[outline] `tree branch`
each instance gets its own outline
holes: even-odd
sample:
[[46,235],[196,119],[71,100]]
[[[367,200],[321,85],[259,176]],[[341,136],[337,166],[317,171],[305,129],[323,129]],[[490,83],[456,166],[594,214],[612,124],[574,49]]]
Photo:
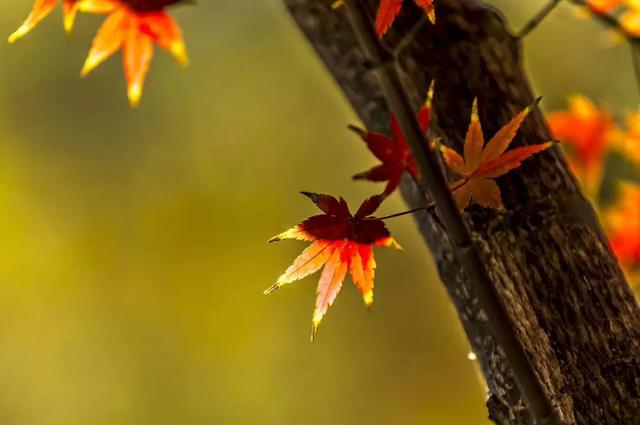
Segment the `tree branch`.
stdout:
[[504,351],[515,376],[517,382],[537,424],[542,425],[558,423],[551,405],[528,359],[527,355],[516,336],[516,331],[502,304],[497,291],[487,272],[479,253],[475,248],[469,232],[451,195],[448,183],[441,171],[438,163],[422,131],[396,69],[396,62],[392,55],[382,47],[377,37],[366,5],[360,0],[350,0],[346,2],[350,22],[367,60],[371,63],[385,93],[388,105],[397,117],[419,169],[422,186],[429,189],[445,225],[456,255],[470,280],[482,308],[489,317],[496,339]]
[[[483,263],[544,390],[564,424],[613,425],[640,423],[640,309],[610,250],[589,202],[584,198],[558,149],[528,160],[521,168],[498,180],[508,212],[503,214],[471,205],[463,215]],[[436,25],[423,25],[398,58],[396,68],[414,111],[419,109],[432,78],[438,85],[433,104],[432,130],[453,148],[462,149],[473,97],[479,97],[480,116],[485,132],[493,134],[534,99],[520,63],[520,47],[516,38],[507,31],[502,16],[475,0],[437,0],[438,16]],[[422,235],[433,254],[442,279],[487,382],[489,416],[501,425],[530,425],[533,421],[530,410],[524,403],[505,353],[496,341],[492,325],[452,248],[450,236],[428,211],[414,214]],[[389,132],[389,110],[379,80],[372,74],[346,15],[332,11],[328,0],[284,0],[292,16],[369,131]],[[546,142],[551,138],[539,110],[533,112],[523,125],[513,146]],[[424,15],[405,0],[405,9],[383,41],[395,47]],[[409,177],[402,183],[402,191],[410,209],[425,206],[424,196]],[[371,16],[379,0],[365,0]]]

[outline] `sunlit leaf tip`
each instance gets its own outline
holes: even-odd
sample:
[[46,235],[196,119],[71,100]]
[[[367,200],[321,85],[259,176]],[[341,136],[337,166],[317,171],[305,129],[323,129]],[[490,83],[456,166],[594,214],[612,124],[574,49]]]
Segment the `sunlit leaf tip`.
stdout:
[[432,80],[428,89],[425,101],[418,114],[418,121],[421,128],[424,134],[428,134],[430,127],[432,111],[434,91],[435,87],[435,80]]
[[424,106],[427,108],[431,108],[435,90],[435,80],[431,80],[427,94]]
[[57,2],[57,0],[36,0],[27,18],[19,28],[9,36],[8,41],[9,43],[13,43],[27,34],[34,28],[45,18],[51,13]]

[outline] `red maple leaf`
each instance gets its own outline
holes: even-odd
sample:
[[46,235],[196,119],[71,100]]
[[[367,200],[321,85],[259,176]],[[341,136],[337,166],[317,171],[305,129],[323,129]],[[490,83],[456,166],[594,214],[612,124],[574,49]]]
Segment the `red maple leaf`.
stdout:
[[345,200],[326,195],[304,192],[324,213],[309,218],[298,225],[272,238],[270,242],[291,239],[312,242],[292,264],[265,293],[270,293],[284,285],[294,282],[314,273],[324,266],[317,289],[316,307],[313,315],[312,340],[315,335],[318,327],[329,306],[334,302],[348,270],[354,283],[361,293],[367,306],[371,305],[373,301],[374,277],[376,264],[373,253],[373,246],[401,248],[390,235],[383,221],[371,216],[385,198],[381,195],[373,196],[364,201],[356,213],[352,215]]
[[551,147],[556,142],[549,142],[521,147],[506,151],[513,140],[520,126],[528,114],[538,105],[539,99],[522,111],[496,133],[485,146],[484,138],[478,114],[476,98],[473,103],[471,120],[466,137],[464,148],[464,157],[454,150],[443,145],[439,145],[447,166],[454,172],[462,177],[451,184],[454,199],[460,210],[464,210],[472,199],[484,207],[499,209],[504,209],[499,187],[494,179],[503,175],[520,166],[524,160]]
[[[379,37],[383,36],[391,26],[402,9],[403,1],[405,0],[380,0],[380,1],[376,16],[375,25],[376,32]],[[433,23],[435,22],[435,10],[433,0],[414,0],[414,3],[425,11],[430,21]]]
[[[374,132],[369,132],[354,126],[349,126],[366,144],[369,149],[382,163],[365,172],[354,175],[353,178],[357,180],[361,179],[376,182],[387,182],[383,195],[390,195],[399,185],[405,170],[416,180],[419,176],[419,171],[412,154],[407,144],[405,136],[400,126],[396,115],[391,113],[391,129],[393,137]],[[418,115],[420,125],[425,134],[429,132],[433,93],[433,83],[432,83],[425,102]]]
[[359,128],[352,126],[349,127],[359,135],[366,144],[369,149],[382,163],[365,172],[354,175],[353,178],[357,180],[367,180],[375,182],[387,182],[384,192],[385,196],[391,194],[399,185],[403,174],[405,170],[416,179],[420,175],[416,163],[408,146],[404,135],[399,125],[396,115],[392,113],[391,118],[391,128],[393,137],[389,137],[383,134],[374,132],[367,132]]

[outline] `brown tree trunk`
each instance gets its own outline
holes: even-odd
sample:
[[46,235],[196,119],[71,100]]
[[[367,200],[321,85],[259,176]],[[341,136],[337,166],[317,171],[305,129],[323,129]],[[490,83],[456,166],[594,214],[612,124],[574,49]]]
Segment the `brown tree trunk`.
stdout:
[[[527,355],[547,396],[558,411],[564,424],[640,424],[640,308],[610,251],[593,210],[580,191],[558,150],[528,160],[522,167],[499,181],[508,212],[500,213],[471,206],[464,216],[503,304],[515,326],[515,332]],[[405,87],[417,110],[431,79],[437,80],[433,130],[450,145],[460,150],[468,123],[473,97],[478,97],[484,133],[491,135],[533,99],[520,59],[520,44],[509,32],[501,15],[475,0],[437,0],[437,25],[424,24],[399,57]],[[492,335],[492,325],[483,313],[470,283],[456,260],[446,233],[432,216],[426,213],[417,216],[418,225],[438,264],[439,271],[484,374],[489,392],[487,403],[490,418],[499,424],[533,424],[533,419],[521,397],[512,369]],[[331,10],[331,0],[284,0],[293,17],[369,130],[388,131],[389,111],[377,80],[369,70],[344,12]],[[405,1],[405,10],[384,41],[393,48],[423,17],[412,1]],[[549,141],[549,132],[539,111],[526,121],[514,145]],[[403,196],[412,208],[424,202],[411,181],[403,182]],[[372,16],[378,0],[369,1]]]

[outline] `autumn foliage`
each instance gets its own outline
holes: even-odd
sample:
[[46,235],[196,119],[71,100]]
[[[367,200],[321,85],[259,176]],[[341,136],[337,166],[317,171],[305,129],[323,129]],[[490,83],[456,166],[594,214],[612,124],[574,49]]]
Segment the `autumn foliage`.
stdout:
[[340,289],[348,271],[354,283],[361,293],[366,305],[370,306],[373,301],[374,278],[376,265],[373,253],[373,247],[390,247],[401,249],[391,236],[383,221],[372,216],[384,199],[384,195],[377,195],[365,200],[354,215],[350,212],[345,200],[326,195],[302,192],[308,197],[322,210],[324,214],[313,216],[294,227],[272,238],[270,242],[291,239],[312,242],[284,273],[278,278],[276,283],[264,293],[270,293],[282,286],[306,277],[324,267],[317,289],[316,307],[313,316],[312,339],[315,335],[319,325],[327,310],[333,303]]
[[629,266],[630,269],[640,267],[640,186],[628,183],[621,185],[619,201],[610,211],[606,213],[606,224],[608,229],[611,246],[613,250],[622,264]]
[[[399,247],[392,238],[383,221],[387,218],[376,218],[371,216],[386,198],[397,189],[405,172],[416,181],[419,171],[396,116],[392,112],[390,125],[392,136],[364,130],[354,126],[350,126],[362,139],[370,151],[382,163],[363,173],[357,174],[354,178],[387,183],[383,192],[366,200],[355,214],[350,213],[345,201],[328,195],[321,195],[304,192],[325,214],[310,218],[273,238],[271,242],[286,239],[304,240],[312,243],[277,280],[275,284],[265,292],[270,293],[282,286],[306,277],[325,266],[318,285],[316,306],[313,316],[312,338],[329,306],[334,302],[348,271],[369,306],[373,301],[374,274],[375,264],[372,248],[376,246]],[[485,145],[477,108],[477,100],[473,103],[470,126],[467,134],[463,157],[454,150],[437,141],[432,141],[431,146],[438,146],[446,163],[461,178],[451,183],[451,190],[460,210],[464,210],[472,198],[482,206],[499,210],[504,210],[498,184],[494,179],[520,166],[524,160],[549,148],[553,142],[521,147],[507,151],[523,121],[538,103],[538,99],[509,122]],[[429,131],[434,88],[432,83],[425,103],[415,117],[425,134]],[[429,209],[432,205],[425,205],[423,209]]]
[[587,6],[592,13],[599,14],[615,14],[620,23],[621,30],[627,34],[634,37],[640,36],[640,1],[636,0],[587,0]]
[[[366,199],[355,213],[351,213],[345,200],[328,195],[304,192],[323,212],[274,237],[271,242],[287,239],[299,240],[311,243],[266,292],[270,292],[321,270],[313,319],[313,337],[329,307],[333,304],[348,273],[369,307],[372,303],[376,263],[373,252],[374,247],[399,247],[392,237],[383,220],[399,215],[377,218],[373,215],[385,200],[397,190],[404,175],[418,182],[420,172],[394,111],[390,115],[390,135],[350,126],[380,163],[366,171],[355,175],[355,179],[387,183],[382,192]],[[640,165],[640,113],[628,114],[624,125],[619,125],[607,108],[598,107],[584,96],[574,95],[569,100],[569,109],[550,113],[548,118],[553,136],[563,142],[572,168],[587,194],[595,200],[611,242],[611,247],[630,276],[640,268],[640,190],[637,184],[625,182],[615,205],[597,205],[599,189],[605,172],[605,159],[610,151],[616,150]],[[84,77],[121,49],[129,101],[132,106],[139,105],[155,45],[168,52],[182,65],[188,65],[188,56],[180,27],[166,11],[179,0],[61,0],[66,32],[71,32],[78,13],[105,15],[104,20],[94,39],[81,73]],[[554,142],[521,146],[509,149],[521,125],[541,99],[525,108],[486,142],[478,112],[477,98],[471,108],[471,117],[462,153],[450,147],[446,140],[430,140],[430,148],[436,148],[451,175],[450,190],[460,211],[464,211],[472,201],[483,207],[505,211],[498,178],[521,166],[526,159],[553,146]],[[640,0],[590,0],[585,4],[593,14],[606,14],[619,21],[622,29],[627,35],[640,36]],[[58,4],[58,0],[36,0],[26,20],[8,39],[13,44],[34,29]],[[386,33],[409,0],[380,0],[373,25],[379,38]],[[429,132],[434,91],[432,83],[425,103],[415,117],[426,136]],[[433,0],[412,0],[433,24],[436,18],[436,5]],[[432,208],[425,192],[425,210]],[[345,4],[345,0],[333,2],[335,8]]]
[[[381,0],[376,14],[375,23],[376,31],[379,37],[382,37],[392,25],[402,8],[404,0]],[[421,7],[427,15],[430,21],[434,24],[436,19],[434,3],[433,0],[413,0],[416,6]]]
[[604,160],[604,155],[611,143],[615,127],[612,113],[605,108],[598,108],[585,96],[576,94],[569,97],[568,102],[568,110],[552,112],[548,116],[548,121],[553,135],[564,142],[565,146],[570,150],[569,162],[572,169],[584,186],[588,193],[594,193],[602,177]]
[[476,98],[473,103],[470,124],[465,138],[464,152],[462,156],[454,150],[441,144],[440,149],[447,165],[450,170],[461,177],[451,184],[453,195],[459,209],[464,210],[472,200],[485,207],[504,210],[500,188],[494,179],[503,175],[520,166],[524,160],[533,155],[541,152],[552,146],[552,142],[521,147],[506,152],[526,116],[533,110],[540,100],[539,98],[530,106],[526,108],[501,129],[485,144],[479,116]]
[[[165,12],[163,8],[178,2],[174,0],[152,1],[148,0],[63,0],[64,26],[67,32],[71,32],[78,12],[107,15],[93,42],[91,49],[82,69],[82,75],[86,76],[100,64],[122,48],[124,70],[127,83],[127,93],[131,106],[137,106],[141,98],[145,81],[153,55],[154,44],[167,51],[182,65],[188,65],[188,58],[181,31],[172,17]],[[9,42],[13,43],[28,33],[43,19],[50,14],[57,2],[56,0],[36,0],[32,10],[26,20],[9,38]]]
[[[601,218],[610,241],[611,247],[632,283],[640,285],[640,228],[638,224],[640,219],[640,145],[640,112],[629,113],[621,124],[615,120],[609,108],[597,106],[583,95],[573,95],[569,97],[567,110],[553,111],[548,114],[549,125],[553,135],[562,141],[570,164],[582,186],[585,194],[591,198]],[[637,171],[635,176],[628,176],[630,180],[621,182],[614,190],[615,201],[609,204],[603,200],[603,183],[610,170],[606,169],[610,161],[610,156],[615,153]]]
[[[383,195],[388,195],[394,192],[400,183],[405,171],[415,180],[419,175],[419,171],[408,145],[404,134],[398,122],[396,115],[392,112],[390,125],[392,137],[379,133],[367,131],[355,126],[348,126],[353,131],[359,135],[373,155],[383,163],[367,171],[354,175],[353,178],[357,180],[367,180],[375,182],[387,182]],[[424,133],[427,134],[429,130],[434,87],[433,82],[427,94],[427,99],[418,114],[418,121]]]

